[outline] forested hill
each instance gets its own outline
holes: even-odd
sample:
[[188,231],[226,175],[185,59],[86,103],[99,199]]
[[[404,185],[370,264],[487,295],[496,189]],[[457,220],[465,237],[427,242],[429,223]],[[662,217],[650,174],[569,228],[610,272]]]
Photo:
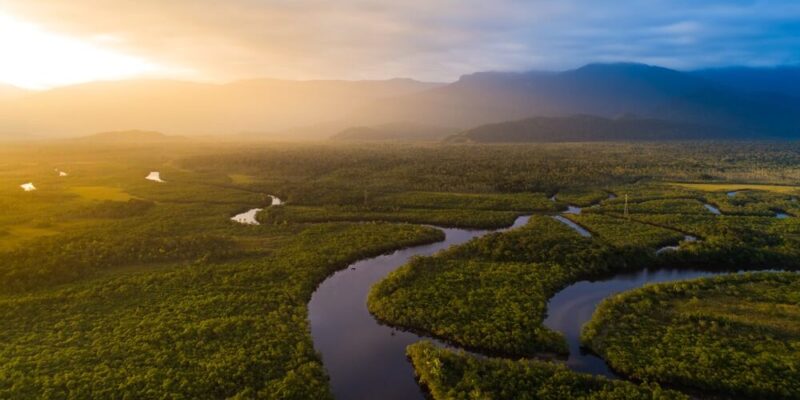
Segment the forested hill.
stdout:
[[693,75],[728,87],[747,92],[758,93],[777,93],[800,98],[800,66],[780,66],[782,67],[760,68],[735,67],[708,69],[693,71]]
[[[733,138],[800,138],[800,67],[762,68],[731,68],[694,71],[681,71],[643,64],[617,63],[613,64],[591,64],[567,71],[481,72],[465,75],[450,84],[429,83],[405,79],[370,81],[293,81],[261,79],[218,84],[147,79],[110,82],[95,82],[41,91],[28,91],[0,85],[0,135],[72,136],[131,127],[140,127],[183,135],[233,135],[244,133],[249,137],[266,137],[285,139],[322,139],[336,135],[339,140],[438,140],[446,135],[479,126],[536,117],[560,117],[574,115],[592,115],[608,119],[631,114],[641,118],[722,129]],[[658,131],[675,132],[657,122]]]
[[577,115],[566,117],[539,117],[500,123],[483,125],[450,137],[445,140],[452,143],[465,142],[487,143],[500,142],[574,142],[599,141],[674,140],[716,139],[733,137],[734,132],[720,128],[689,123],[682,123],[656,119],[645,119],[628,116],[612,119],[587,115]]
[[[800,93],[793,93],[792,86],[783,79],[791,75],[784,70],[714,70],[688,72],[641,64],[618,63],[614,64],[590,64],[577,69],[558,72],[483,72],[463,76],[457,82],[425,91],[376,102],[366,114],[373,118],[394,121],[412,120],[421,123],[469,129],[480,125],[518,120],[537,116],[552,117],[586,114],[609,118],[621,115],[632,114],[645,118],[680,122],[725,128],[732,132],[744,132],[759,138],[765,136],[796,137],[800,132]],[[784,81],[784,90],[775,90]]]
[[375,126],[366,126],[350,127],[339,132],[331,137],[332,140],[343,141],[439,141],[458,131],[450,128],[436,126],[407,123],[395,123]]
[[79,137],[73,140],[85,143],[95,142],[106,143],[146,143],[161,142],[181,140],[186,140],[181,136],[175,136],[167,135],[163,133],[155,131],[135,130],[125,130],[123,131],[118,131],[102,132],[86,136]]

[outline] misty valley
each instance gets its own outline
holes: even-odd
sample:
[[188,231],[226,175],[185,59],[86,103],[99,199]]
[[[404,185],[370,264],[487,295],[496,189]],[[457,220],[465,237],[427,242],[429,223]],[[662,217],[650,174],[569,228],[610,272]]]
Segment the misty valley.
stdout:
[[710,141],[479,144],[450,141],[418,143],[339,141],[297,143],[152,137],[129,141],[131,132],[72,139],[6,143],[0,151],[0,398],[186,398],[565,399],[800,398],[800,274],[800,145],[794,142]]

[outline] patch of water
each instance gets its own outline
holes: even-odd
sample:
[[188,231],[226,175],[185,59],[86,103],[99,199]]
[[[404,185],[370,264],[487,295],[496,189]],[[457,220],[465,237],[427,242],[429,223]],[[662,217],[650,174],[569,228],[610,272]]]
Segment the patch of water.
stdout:
[[569,219],[559,215],[556,216],[553,216],[553,218],[565,224],[577,232],[584,237],[590,237],[592,236],[590,232],[584,228]]
[[[670,251],[676,251],[680,250],[681,243],[678,244],[673,246],[665,246],[661,248],[656,251],[656,254],[659,254]],[[689,235],[685,235],[683,241],[681,242],[693,242],[697,241],[697,238],[693,236]]]
[[[254,208],[249,210],[231,217],[231,220],[235,222],[247,225],[261,225],[257,220],[257,214],[264,209],[262,208]],[[271,206],[277,206],[282,204],[282,201],[277,197],[272,195],[268,195],[271,199]]]
[[148,180],[161,183],[165,183],[165,181],[161,179],[160,174],[160,172],[155,171],[148,173],[150,174],[145,177],[146,180]]
[[712,214],[717,215],[721,215],[721,211],[717,208],[710,204],[704,204],[704,207],[709,210]]
[[24,191],[28,192],[37,190],[37,189],[32,182],[28,182],[21,185],[20,186]]
[[572,205],[568,205],[568,209],[562,213],[565,214],[581,214],[582,210],[581,207],[576,206]]
[[243,224],[248,225],[260,225],[256,218],[258,212],[262,211],[262,208],[254,208],[242,213],[236,215],[230,218],[232,221]]

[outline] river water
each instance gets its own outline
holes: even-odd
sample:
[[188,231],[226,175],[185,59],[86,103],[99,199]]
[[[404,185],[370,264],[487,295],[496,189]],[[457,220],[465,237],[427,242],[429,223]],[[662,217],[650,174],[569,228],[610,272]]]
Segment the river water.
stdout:
[[[262,208],[254,208],[248,210],[244,212],[233,216],[230,219],[235,222],[246,225],[261,225],[257,220],[257,214],[264,209]],[[268,195],[271,199],[271,206],[277,206],[282,204],[282,201],[277,197],[272,195]]]
[[[414,377],[413,369],[405,354],[405,350],[408,345],[423,339],[421,336],[379,324],[366,308],[367,296],[371,287],[391,272],[408,262],[411,257],[431,255],[450,246],[461,244],[493,231],[441,228],[446,236],[444,241],[432,244],[411,247],[376,257],[359,261],[336,273],[323,282],[313,295],[308,307],[311,330],[315,348],[322,356],[323,362],[331,379],[331,386],[336,399],[423,399],[423,395]],[[527,224],[529,217],[518,217],[510,229]]]
[[[448,247],[461,244],[494,231],[440,228],[447,236],[443,242],[411,247],[380,256],[359,261],[334,274],[324,281],[314,293],[308,307],[312,336],[316,350],[321,353],[323,363],[331,380],[331,387],[336,399],[425,399],[424,394],[415,380],[413,368],[405,355],[407,345],[429,338],[380,324],[369,312],[366,304],[369,291],[372,286],[416,256],[428,256]],[[564,334],[571,353],[565,363],[576,371],[611,377],[617,377],[601,358],[583,351],[580,344],[580,329],[590,319],[598,304],[607,297],[648,284],[675,281],[717,275],[721,272],[661,269],[619,274],[604,280],[576,282],[557,293],[548,303],[548,315],[543,324],[549,328]],[[558,214],[552,217],[571,227],[584,236],[592,236],[589,232]],[[508,230],[528,223],[529,217],[519,217]],[[572,206],[567,212],[579,213],[580,209]],[[432,340],[440,345],[445,346],[441,341]],[[696,240],[687,236],[686,241]]]
[[646,284],[668,282],[716,275],[720,272],[699,271],[682,269],[678,270],[663,269],[652,271],[646,270],[633,273],[627,273],[619,274],[611,278],[595,281],[580,281],[573,284],[564,289],[551,298],[548,304],[548,317],[543,321],[546,327],[564,334],[568,344],[570,353],[566,363],[570,368],[576,371],[611,377],[617,377],[608,367],[604,360],[592,354],[582,351],[580,340],[580,333],[582,326],[590,320],[597,306],[603,299],[621,292],[640,287]]

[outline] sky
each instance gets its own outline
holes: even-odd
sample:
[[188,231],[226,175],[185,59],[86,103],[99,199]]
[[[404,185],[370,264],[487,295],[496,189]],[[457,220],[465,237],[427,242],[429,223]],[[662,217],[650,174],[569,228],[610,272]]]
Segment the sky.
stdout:
[[763,66],[800,64],[800,1],[686,0],[556,0],[413,0],[393,1],[331,0],[0,0],[0,81],[25,88],[40,89],[95,80],[152,77],[207,81],[224,81],[261,77],[289,79],[379,79],[406,77],[429,81],[453,81],[463,74],[489,70],[569,69],[591,62],[635,61],[683,70],[734,65]]

